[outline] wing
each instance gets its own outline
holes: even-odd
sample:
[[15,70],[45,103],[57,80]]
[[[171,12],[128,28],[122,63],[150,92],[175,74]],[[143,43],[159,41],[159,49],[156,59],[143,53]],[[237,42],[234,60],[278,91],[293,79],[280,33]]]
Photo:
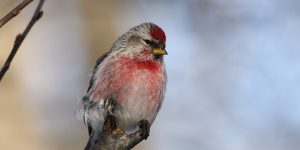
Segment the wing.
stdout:
[[107,51],[109,52],[104,53],[97,61],[92,73],[92,74],[89,85],[87,91],[88,92],[89,92],[93,85],[95,80],[95,74],[99,65],[103,62],[103,59],[104,61],[106,57],[107,59],[107,57],[110,53],[112,51]]
[[[85,124],[88,128],[89,136],[93,132],[92,125],[88,118],[90,118],[89,115],[89,111],[102,111],[98,109],[100,108],[96,106],[98,104],[91,101],[90,100],[88,94],[81,99],[81,103],[77,109],[75,113],[75,115],[78,119],[83,120]],[[93,86],[95,79],[95,74],[99,65],[105,60],[110,53],[110,51],[104,53],[97,61],[93,71],[92,74],[89,85],[87,91],[88,92],[90,91]]]

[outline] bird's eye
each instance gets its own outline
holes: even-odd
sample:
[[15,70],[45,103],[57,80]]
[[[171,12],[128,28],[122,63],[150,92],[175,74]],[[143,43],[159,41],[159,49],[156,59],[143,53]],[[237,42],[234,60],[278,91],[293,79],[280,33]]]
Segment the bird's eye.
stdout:
[[144,42],[149,45],[151,44],[151,41],[146,39],[145,38]]

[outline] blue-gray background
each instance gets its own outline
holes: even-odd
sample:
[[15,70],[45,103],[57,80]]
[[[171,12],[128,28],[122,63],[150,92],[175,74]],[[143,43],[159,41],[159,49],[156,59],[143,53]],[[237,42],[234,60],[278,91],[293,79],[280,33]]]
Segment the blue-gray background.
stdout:
[[[89,74],[98,57],[109,49],[115,39],[130,28],[143,22],[151,21],[161,26],[167,34],[167,49],[169,54],[165,58],[168,74],[168,86],[165,100],[162,108],[151,130],[150,138],[134,149],[144,149],[179,150],[183,149],[200,150],[300,150],[300,42],[300,1],[294,0],[156,0],[149,1],[135,0],[124,1],[120,0],[105,1],[93,0],[87,1],[79,0],[52,0],[46,2],[44,6],[44,17],[38,21],[24,42],[11,67],[0,85],[0,149],[60,150],[71,149],[82,150],[87,138],[87,132],[82,123],[74,118],[73,114],[80,98],[84,93],[88,85]],[[31,15],[37,2],[33,2],[20,15],[0,29],[0,62],[3,63],[13,44],[14,36],[23,29]],[[0,13],[1,17],[22,0],[0,0]]]

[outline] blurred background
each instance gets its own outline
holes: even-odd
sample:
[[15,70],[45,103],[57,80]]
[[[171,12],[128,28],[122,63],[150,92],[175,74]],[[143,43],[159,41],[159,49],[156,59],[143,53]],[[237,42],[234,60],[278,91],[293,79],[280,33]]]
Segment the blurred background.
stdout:
[[[151,137],[134,148],[138,150],[184,150],[300,150],[300,144],[300,1],[294,0],[187,0],[154,0],[150,1],[142,0],[113,0],[109,1],[99,0],[49,0],[43,5],[44,15],[35,25],[23,43],[10,68],[0,84],[0,150],[7,150],[82,150],[87,141],[87,131],[82,123],[74,118],[74,112],[80,99],[84,95],[88,85],[90,73],[98,57],[110,48],[115,39],[132,27],[141,23],[150,21],[159,25],[164,29],[167,35],[167,49],[169,54],[165,58],[168,75],[168,86],[165,100],[162,108],[151,129]],[[11,49],[16,35],[24,29],[32,15],[38,1],[34,1],[23,12],[0,29],[0,62],[2,66]],[[0,16],[1,18],[23,0],[0,0]]]

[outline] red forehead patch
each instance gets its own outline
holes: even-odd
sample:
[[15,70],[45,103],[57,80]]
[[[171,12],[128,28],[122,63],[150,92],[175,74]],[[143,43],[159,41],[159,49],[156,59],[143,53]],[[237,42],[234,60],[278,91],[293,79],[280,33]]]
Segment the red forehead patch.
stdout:
[[166,42],[166,37],[164,32],[161,28],[157,26],[154,26],[150,28],[150,33],[151,37],[157,40],[161,40],[165,42]]

